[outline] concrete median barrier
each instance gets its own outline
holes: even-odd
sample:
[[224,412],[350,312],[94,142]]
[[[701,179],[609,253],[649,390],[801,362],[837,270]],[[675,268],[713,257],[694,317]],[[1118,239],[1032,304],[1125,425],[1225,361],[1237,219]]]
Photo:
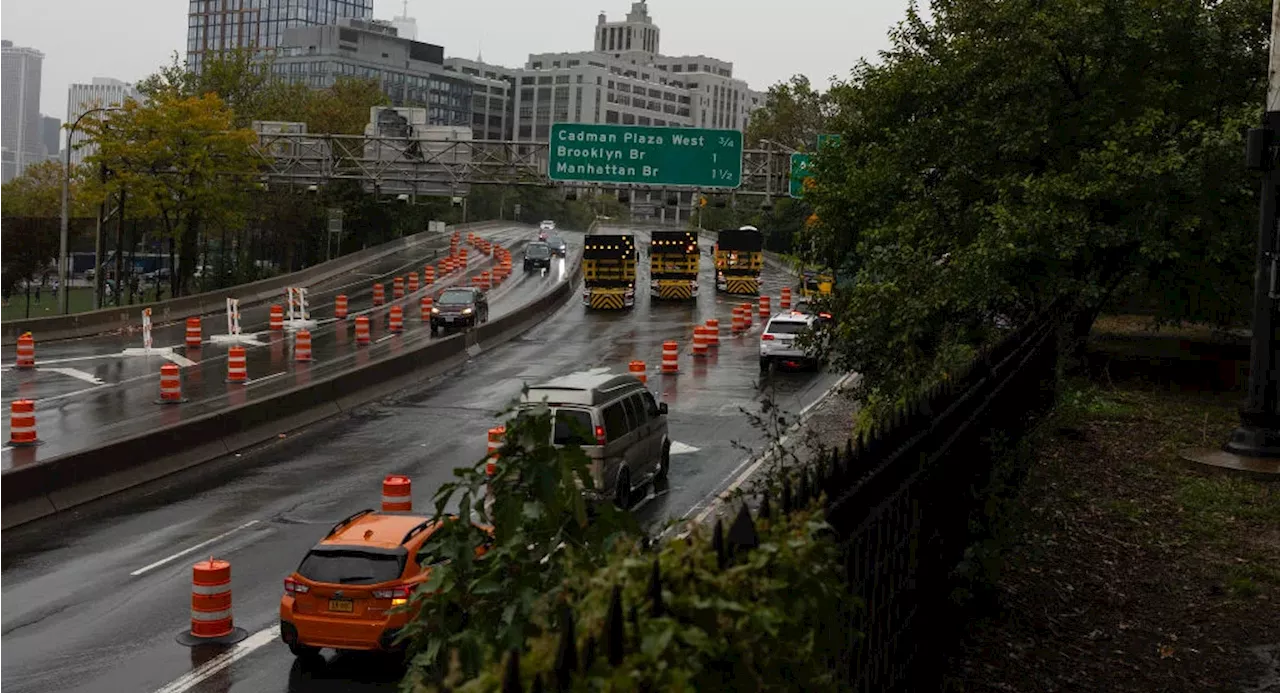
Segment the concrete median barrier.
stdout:
[[87,450],[70,453],[35,464],[6,470],[0,478],[0,529],[7,529],[58,513],[214,460],[345,412],[408,386],[406,375],[411,373],[420,380],[447,372],[480,352],[509,341],[542,322],[574,296],[581,277],[580,261],[566,280],[529,304],[467,332],[381,356],[367,364],[277,394]]
[[231,294],[240,299],[243,307],[278,298],[285,287],[311,284],[341,275],[362,264],[406,250],[459,230],[482,230],[507,223],[494,221],[446,227],[445,233],[427,231],[369,248],[297,271],[246,284],[158,302],[142,303],[67,315],[7,321],[0,325],[0,346],[13,345],[22,333],[31,332],[43,342],[86,337],[128,327],[137,323],[141,310],[151,307],[155,324],[162,324],[192,316],[209,315],[225,311],[225,298]]

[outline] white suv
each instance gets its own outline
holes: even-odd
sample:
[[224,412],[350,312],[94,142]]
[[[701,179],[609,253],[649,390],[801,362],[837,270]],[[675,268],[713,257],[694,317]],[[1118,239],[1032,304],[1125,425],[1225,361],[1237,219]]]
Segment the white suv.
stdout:
[[777,314],[770,319],[761,334],[759,355],[761,372],[766,371],[775,363],[792,366],[801,366],[818,367],[819,359],[812,346],[807,350],[796,344],[797,338],[806,333],[812,333],[816,320],[815,316],[794,311]]

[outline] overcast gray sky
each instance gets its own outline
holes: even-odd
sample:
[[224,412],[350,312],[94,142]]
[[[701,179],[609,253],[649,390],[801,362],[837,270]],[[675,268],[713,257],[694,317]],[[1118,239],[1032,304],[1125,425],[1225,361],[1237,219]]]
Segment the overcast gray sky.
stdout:
[[[650,0],[648,11],[662,31],[661,48],[664,55],[702,54],[733,62],[736,75],[760,90],[799,72],[824,85],[831,75],[845,76],[859,58],[875,59],[877,51],[887,47],[887,30],[904,16],[908,0],[800,0],[792,3],[758,0]],[[44,53],[41,112],[65,119],[68,84],[102,76],[135,81],[155,71],[176,50],[185,51],[188,0],[3,0],[0,16],[0,34],[17,45],[34,47]],[[443,45],[447,55],[474,58],[481,49],[485,61],[519,67],[531,52],[590,50],[597,14],[603,9],[611,20],[620,20],[630,7],[630,0],[472,0],[468,2],[408,1],[409,15],[417,19],[420,40]],[[403,0],[375,0],[375,17],[387,19],[401,11]]]

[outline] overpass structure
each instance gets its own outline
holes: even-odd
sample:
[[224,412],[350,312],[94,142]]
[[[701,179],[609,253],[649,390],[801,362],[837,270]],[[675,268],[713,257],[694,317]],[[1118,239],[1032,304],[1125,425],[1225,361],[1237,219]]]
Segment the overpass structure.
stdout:
[[548,173],[551,155],[549,142],[474,140],[428,140],[378,134],[342,135],[260,132],[254,150],[261,162],[261,182],[300,185],[317,185],[336,180],[355,180],[385,193],[405,193],[413,195],[464,195],[471,184],[546,186],[557,185],[574,188],[655,190],[774,197],[787,196],[790,184],[790,149],[741,149],[741,173],[736,185],[678,185],[617,182],[582,182],[555,180]]

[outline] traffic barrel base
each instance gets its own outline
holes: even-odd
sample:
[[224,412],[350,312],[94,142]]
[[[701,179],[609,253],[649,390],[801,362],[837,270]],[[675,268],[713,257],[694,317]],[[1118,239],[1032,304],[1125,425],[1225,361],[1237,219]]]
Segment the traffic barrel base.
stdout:
[[191,622],[190,629],[179,633],[176,638],[179,643],[191,647],[205,645],[228,645],[243,641],[248,635],[247,631],[234,625],[232,615],[231,569],[229,561],[208,559],[194,564],[191,603]]
[[35,368],[35,351],[34,338],[30,332],[26,332],[19,337],[17,343],[17,354],[14,368],[18,370],[26,370]]

